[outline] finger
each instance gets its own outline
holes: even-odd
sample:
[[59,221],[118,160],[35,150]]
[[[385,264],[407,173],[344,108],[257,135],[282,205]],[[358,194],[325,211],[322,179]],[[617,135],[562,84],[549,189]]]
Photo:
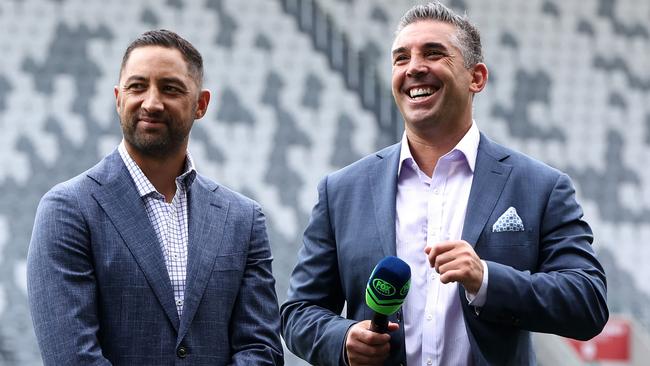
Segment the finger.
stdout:
[[471,272],[478,270],[481,265],[480,260],[478,257],[462,249],[448,252],[438,257],[436,261],[436,268],[441,275],[451,270],[460,270],[464,272],[463,274],[468,276],[472,274]]
[[373,331],[369,331],[359,334],[359,338],[356,339],[369,346],[381,346],[389,343],[390,339],[390,334],[371,332]]
[[480,289],[482,282],[483,272],[482,267],[476,269],[467,267],[463,267],[464,268],[446,270],[444,267],[442,273],[441,271],[440,282],[445,283],[458,282],[462,284],[468,292],[475,294]]
[[434,246],[425,248],[425,253],[427,254],[429,262],[432,267],[436,267],[436,262],[440,256],[444,254],[454,250],[461,242],[455,241],[447,241],[438,243]]
[[388,331],[391,332],[397,331],[399,328],[399,323],[389,322],[388,327]]
[[462,242],[463,241],[445,241],[437,243],[433,246],[432,247],[432,251],[434,255],[439,255],[446,252],[450,251],[459,246]]
[[426,246],[424,249],[425,254],[427,255],[427,259],[431,267],[434,267],[435,263],[435,256],[433,252],[433,247],[429,246]]
[[479,284],[482,282],[476,278],[479,276],[474,276],[473,272],[467,269],[463,268],[464,269],[454,269],[445,271],[442,273],[440,273],[440,282],[445,283],[458,282],[464,285],[473,285],[470,287],[474,288],[473,284]]
[[[480,261],[480,259],[472,247],[466,242],[462,241],[454,242],[455,245],[451,248],[443,253],[439,254],[436,258],[436,262],[439,266],[452,261],[459,260],[466,262],[471,265],[472,263]],[[460,263],[461,265],[464,263]]]
[[453,263],[456,258],[458,254],[454,251],[449,251],[438,255],[435,259],[433,267],[435,268],[438,273],[441,273],[441,267],[448,265],[451,263]]
[[368,345],[373,346],[387,344],[390,340],[390,335],[381,333],[377,333],[369,330],[368,328],[370,325],[370,321],[366,321],[355,324],[352,328],[351,327],[348,338],[362,343]]
[[[380,365],[388,357],[390,350],[390,346],[388,342],[391,337],[387,334],[381,334],[372,332],[368,329],[370,325],[370,321],[366,320],[352,326],[347,336],[345,345],[348,358],[350,365]],[[368,344],[364,342],[376,343],[377,342],[381,344]]]
[[440,273],[440,281],[445,284],[455,282],[461,282],[462,277],[462,271],[460,270],[455,269],[453,270],[449,270],[443,273]]
[[352,341],[347,347],[349,358],[353,358],[358,360],[365,359],[375,359],[380,358],[387,354],[390,349],[390,345],[386,344],[379,346],[371,346],[361,343]]
[[358,343],[351,343],[347,349],[348,357],[352,365],[363,364],[373,365],[380,364],[388,357],[390,350],[389,344],[386,344],[380,347],[373,347]]

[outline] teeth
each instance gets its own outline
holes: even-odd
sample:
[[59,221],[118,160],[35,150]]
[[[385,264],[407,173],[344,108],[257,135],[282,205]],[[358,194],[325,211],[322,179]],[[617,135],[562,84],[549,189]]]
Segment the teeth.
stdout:
[[433,94],[433,90],[434,89],[426,87],[428,88],[414,88],[409,91],[410,98],[414,98],[422,96],[427,96]]

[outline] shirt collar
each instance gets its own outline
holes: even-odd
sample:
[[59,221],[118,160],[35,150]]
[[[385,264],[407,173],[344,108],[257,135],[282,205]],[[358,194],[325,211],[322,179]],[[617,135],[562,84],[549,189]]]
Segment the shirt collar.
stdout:
[[[464,158],[473,174],[474,171],[480,138],[480,133],[476,124],[473,120],[471,127],[463,137],[451,151],[450,151],[439,159],[452,158],[460,152],[460,156]],[[402,167],[405,163],[412,164],[417,167],[417,164],[412,156],[408,142],[406,132],[404,132],[401,143],[400,157],[397,174],[400,175]]]
[[[140,197],[143,197],[157,191],[153,185],[129,154],[124,144],[124,140],[122,140],[118,147],[118,151],[130,174],[136,185]],[[194,162],[188,150],[186,157],[183,173],[176,178],[176,181],[184,186],[186,190],[191,186],[196,177],[196,171],[194,167]]]
[[177,181],[180,181],[184,183],[186,188],[190,187],[194,181],[197,173],[194,166],[194,162],[192,157],[189,151],[186,151],[186,158],[183,172],[178,178],[177,176]]

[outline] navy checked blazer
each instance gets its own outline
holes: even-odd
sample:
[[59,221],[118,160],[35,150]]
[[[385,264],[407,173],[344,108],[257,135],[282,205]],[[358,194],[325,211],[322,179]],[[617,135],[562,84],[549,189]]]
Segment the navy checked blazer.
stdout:
[[119,154],[115,151],[91,169],[67,182],[57,185],[44,196],[38,207],[27,262],[29,303],[37,338],[45,365],[277,365],[283,363],[283,353],[279,333],[279,314],[271,267],[272,258],[263,214],[256,203],[199,175],[189,190],[189,235],[186,292],[182,316],[178,316],[172,289],[159,242],[145,211],[145,206]]

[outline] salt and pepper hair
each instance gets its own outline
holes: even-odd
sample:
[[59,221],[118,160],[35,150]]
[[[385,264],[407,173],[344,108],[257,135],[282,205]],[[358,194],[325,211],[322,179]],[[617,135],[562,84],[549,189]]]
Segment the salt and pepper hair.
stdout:
[[133,50],[137,48],[149,46],[159,46],[178,50],[182,55],[187,64],[189,72],[196,82],[199,87],[202,85],[203,77],[203,59],[199,52],[191,43],[172,31],[162,29],[160,30],[151,30],[144,33],[137,38],[129,45],[124,53],[120,69],[120,76]]
[[479,31],[469,20],[466,14],[462,16],[457,14],[438,1],[415,6],[410,9],[404,14],[399,23],[395,35],[399,34],[406,26],[419,21],[433,20],[454,25],[457,30],[456,34],[451,40],[459,49],[464,61],[464,66],[468,69],[483,61],[482,49]]

